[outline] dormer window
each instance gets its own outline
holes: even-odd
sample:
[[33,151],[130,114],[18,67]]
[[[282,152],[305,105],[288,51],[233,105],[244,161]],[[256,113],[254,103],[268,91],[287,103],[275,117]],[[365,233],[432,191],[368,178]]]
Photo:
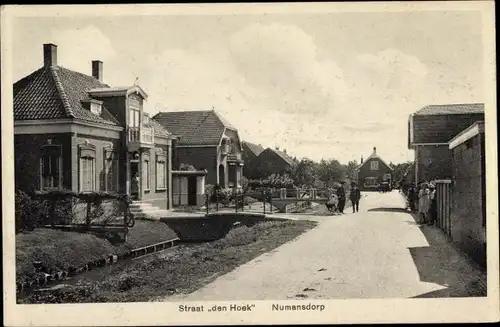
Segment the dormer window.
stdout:
[[86,100],[82,101],[83,106],[94,114],[100,116],[102,113],[102,104],[103,102],[98,100],[92,99],[88,99],[90,100]]
[[102,111],[102,104],[95,103],[91,103],[90,108],[91,112],[97,115],[101,115]]

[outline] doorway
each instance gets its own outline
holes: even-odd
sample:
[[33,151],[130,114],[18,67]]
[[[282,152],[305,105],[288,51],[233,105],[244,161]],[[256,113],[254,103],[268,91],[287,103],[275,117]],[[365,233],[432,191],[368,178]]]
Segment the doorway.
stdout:
[[134,200],[138,200],[139,198],[140,183],[139,164],[138,162],[130,162],[130,170],[131,192],[131,196]]
[[197,177],[195,176],[190,176],[192,177],[188,177],[188,187],[187,185],[188,191],[188,204],[189,206],[193,206],[197,205]]

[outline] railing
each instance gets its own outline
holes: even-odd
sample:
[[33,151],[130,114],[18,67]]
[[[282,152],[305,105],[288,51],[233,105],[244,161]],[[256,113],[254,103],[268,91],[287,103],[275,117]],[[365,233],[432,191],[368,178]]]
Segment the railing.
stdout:
[[154,132],[152,128],[143,127],[139,129],[138,127],[129,127],[129,141],[131,142],[135,142],[151,144],[154,143]]

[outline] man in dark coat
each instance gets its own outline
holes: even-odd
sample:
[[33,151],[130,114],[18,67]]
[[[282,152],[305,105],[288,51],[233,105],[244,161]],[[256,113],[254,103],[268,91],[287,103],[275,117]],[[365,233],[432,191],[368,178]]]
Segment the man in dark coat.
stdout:
[[358,212],[359,210],[359,206],[360,196],[361,198],[360,190],[357,186],[356,183],[352,182],[351,185],[350,198],[352,205],[353,213]]
[[337,194],[339,202],[338,203],[338,209],[341,214],[343,214],[343,212],[345,205],[346,199],[346,195],[344,186],[345,182],[341,182],[341,186],[337,189]]

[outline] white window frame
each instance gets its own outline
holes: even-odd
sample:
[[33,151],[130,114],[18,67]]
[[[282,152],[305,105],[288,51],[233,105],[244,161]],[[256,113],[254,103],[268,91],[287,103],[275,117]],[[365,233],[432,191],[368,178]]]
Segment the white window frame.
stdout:
[[53,186],[52,182],[52,186],[46,187],[44,185],[44,178],[43,173],[44,167],[43,162],[44,164],[44,156],[41,155],[39,161],[40,169],[39,173],[40,179],[39,184],[39,188],[41,191],[45,189],[50,190],[59,190],[63,188],[62,184],[63,180],[62,167],[63,162],[62,159],[62,149],[61,145],[48,143],[47,145],[43,145],[41,148],[42,150],[45,148],[50,147],[54,147],[58,148],[59,152],[59,154],[57,158],[58,163],[57,172],[57,176],[58,186]]
[[[157,149],[156,155],[155,166],[155,182],[156,190],[160,190],[162,191],[167,189],[167,161],[166,154],[164,151],[160,150]],[[163,186],[159,186],[158,183],[158,167],[160,163],[164,166],[163,171],[164,175],[163,178]]]
[[[143,159],[142,162],[142,169],[141,173],[144,178],[146,185],[144,185],[144,191],[149,192],[151,191],[151,168],[150,164],[151,164],[150,156],[149,154],[145,154]],[[146,172],[146,174],[144,177],[144,172]]]
[[374,171],[378,171],[379,169],[379,161],[375,160],[372,160],[370,163],[370,170]]
[[[87,142],[79,145],[78,161],[79,169],[78,167],[79,177],[79,191],[82,193],[91,193],[97,191],[97,186],[96,161],[96,151],[95,146]],[[83,168],[82,159],[89,160],[91,163],[91,171],[90,176],[92,183],[91,190],[83,190]],[[82,156],[82,150],[93,152],[94,156]]]

